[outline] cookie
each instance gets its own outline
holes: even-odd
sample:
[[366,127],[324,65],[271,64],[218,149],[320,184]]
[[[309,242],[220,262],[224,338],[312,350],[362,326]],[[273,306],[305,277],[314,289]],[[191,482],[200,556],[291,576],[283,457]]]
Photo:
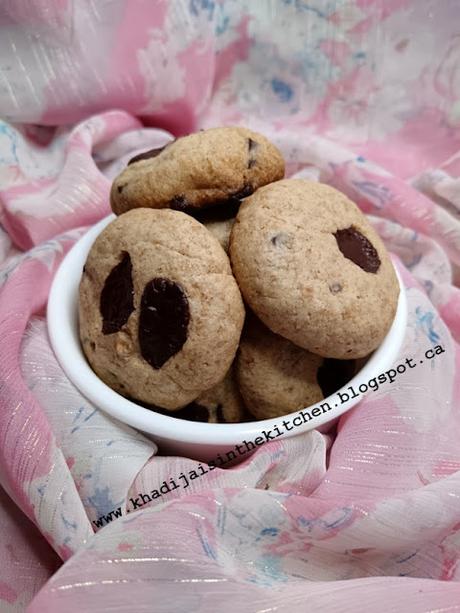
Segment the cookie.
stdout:
[[363,357],[377,348],[388,331],[396,311],[399,289],[397,277],[389,256],[382,242],[358,207],[344,195],[330,186],[303,180],[287,179],[263,187],[242,203],[232,230],[229,249],[233,270],[244,298],[255,313],[271,330],[312,353],[340,359]]
[[170,208],[191,213],[210,206],[223,206],[237,202],[252,193],[261,186],[284,177],[284,161],[278,149],[263,135],[241,127],[220,127],[206,130],[180,138],[159,149],[151,150],[133,158],[113,182],[110,197],[112,209],[117,216],[131,209],[140,207],[157,208]]
[[258,419],[267,419],[282,416],[305,408],[318,402],[336,391],[351,379],[354,373],[354,361],[325,358],[311,353],[295,345],[287,339],[273,333],[255,318],[248,318],[242,336],[236,362],[237,383],[248,410]]
[[323,358],[298,347],[286,339],[273,333],[260,323],[251,319],[250,325],[246,325],[241,340],[236,363],[237,382],[245,404],[252,415],[258,419],[267,419],[287,414],[306,407],[322,399],[323,395],[317,380],[317,372],[322,362]]
[[244,319],[244,308],[238,287],[232,274],[228,258],[215,238],[200,223],[184,213],[170,210],[136,209],[118,218],[107,226],[93,244],[85,265],[79,292],[80,337],[87,359],[100,378],[119,393],[143,402],[175,410],[184,406],[223,379],[235,356]]

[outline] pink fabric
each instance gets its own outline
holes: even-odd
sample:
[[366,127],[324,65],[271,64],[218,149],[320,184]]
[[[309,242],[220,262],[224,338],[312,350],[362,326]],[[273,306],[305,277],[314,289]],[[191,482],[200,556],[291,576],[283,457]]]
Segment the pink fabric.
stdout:
[[[29,2],[4,2],[0,10],[0,221],[0,611],[76,611],[305,611],[453,611],[460,610],[460,301],[460,104],[458,2],[348,0],[328,2],[222,3],[211,0],[91,3],[67,1]],[[283,150],[289,175],[329,182],[351,196],[369,217],[398,263],[409,302],[408,324],[398,364],[410,357],[418,365],[369,395],[327,434],[315,432],[266,444],[243,463],[229,470],[217,469],[129,514],[109,515],[168,479],[198,468],[198,461],[162,455],[151,441],[92,406],[65,377],[50,348],[44,316],[50,284],[61,259],[86,228],[109,212],[109,183],[135,152],[162,145],[173,137],[198,128],[231,123],[245,124],[263,132]],[[444,351],[430,360],[424,357],[427,349],[439,345]]]

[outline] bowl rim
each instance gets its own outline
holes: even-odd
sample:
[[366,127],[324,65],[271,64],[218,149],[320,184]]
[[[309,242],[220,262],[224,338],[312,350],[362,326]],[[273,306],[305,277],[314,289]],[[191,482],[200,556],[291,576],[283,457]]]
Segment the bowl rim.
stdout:
[[407,321],[407,303],[404,285],[397,269],[395,269],[400,289],[395,317],[387,334],[378,348],[374,351],[361,369],[343,386],[333,394],[310,406],[279,417],[256,421],[225,424],[195,422],[161,414],[137,404],[114,391],[99,378],[91,368],[83,352],[78,333],[77,312],[78,290],[82,269],[91,246],[98,235],[116,216],[111,213],[89,229],[75,244],[63,259],[54,277],[50,291],[47,309],[48,332],[53,350],[62,369],[84,397],[112,417],[135,428],[161,438],[175,441],[179,443],[201,445],[233,445],[248,439],[253,440],[264,431],[272,430],[284,420],[291,421],[303,411],[309,411],[326,402],[332,406],[331,410],[314,418],[292,430],[284,431],[281,437],[291,436],[317,428],[339,417],[358,403],[370,390],[339,404],[339,394],[351,386],[355,389],[389,369],[397,356],[402,345]]

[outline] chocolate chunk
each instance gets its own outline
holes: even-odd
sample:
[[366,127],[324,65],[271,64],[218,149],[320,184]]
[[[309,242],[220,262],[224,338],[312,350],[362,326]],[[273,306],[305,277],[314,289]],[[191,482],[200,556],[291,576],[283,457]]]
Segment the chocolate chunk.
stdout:
[[120,184],[117,188],[118,193],[120,194],[123,190],[125,186],[126,185],[121,185],[120,187]]
[[170,208],[174,210],[185,212],[189,212],[186,210],[189,208],[189,204],[185,196],[181,195],[173,198],[170,203]]
[[342,230],[338,230],[334,235],[340,250],[344,256],[352,261],[366,272],[376,273],[380,266],[380,259],[376,250],[369,240],[354,227],[350,227]]
[[135,156],[128,161],[127,165],[130,165],[136,162],[156,157],[165,149],[167,145],[164,146],[159,148],[155,148],[139,154]]
[[100,312],[103,320],[102,329],[102,333],[106,335],[118,332],[127,321],[134,309],[133,296],[134,292],[132,278],[132,267],[130,255],[124,251],[121,262],[115,266],[106,278],[100,297]]
[[140,308],[138,338],[142,357],[155,369],[159,369],[182,348],[187,338],[187,331],[190,318],[189,304],[185,293],[180,285],[166,278],[155,278],[146,284],[142,295]]
[[355,370],[355,360],[340,360],[332,358],[325,358],[317,373],[317,380],[325,398],[326,398],[338,390],[344,385],[353,377]]

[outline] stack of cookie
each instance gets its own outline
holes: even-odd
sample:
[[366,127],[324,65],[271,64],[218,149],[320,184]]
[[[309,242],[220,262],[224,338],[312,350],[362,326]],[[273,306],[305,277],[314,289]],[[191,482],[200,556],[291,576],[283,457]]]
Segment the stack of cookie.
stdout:
[[157,411],[186,419],[214,422],[235,422],[281,416],[314,404],[343,385],[354,373],[354,360],[367,356],[381,343],[394,318],[400,286],[384,245],[356,205],[330,186],[302,180],[284,179],[284,162],[279,150],[262,135],[241,127],[224,127],[198,132],[134,157],[114,181],[111,192],[111,207],[118,217],[99,234],[87,258],[80,285],[79,310],[80,336],[87,359],[98,376],[117,392]]

